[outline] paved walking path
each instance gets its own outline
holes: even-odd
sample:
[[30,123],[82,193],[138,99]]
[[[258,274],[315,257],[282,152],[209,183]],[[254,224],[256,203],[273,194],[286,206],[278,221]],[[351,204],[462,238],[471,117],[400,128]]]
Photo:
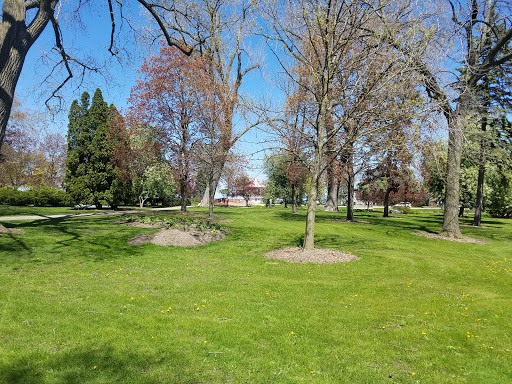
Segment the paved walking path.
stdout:
[[30,220],[38,220],[51,219],[62,218],[85,217],[113,215],[129,214],[138,213],[144,213],[153,211],[157,211],[180,210],[181,207],[154,208],[147,210],[136,210],[116,211],[94,212],[87,213],[67,214],[45,215],[21,216],[8,216],[0,217],[0,221],[7,221]]

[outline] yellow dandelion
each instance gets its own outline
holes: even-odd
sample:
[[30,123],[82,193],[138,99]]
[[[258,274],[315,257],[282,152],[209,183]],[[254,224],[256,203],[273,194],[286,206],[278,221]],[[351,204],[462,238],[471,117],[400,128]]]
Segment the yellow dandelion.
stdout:
[[93,366],[93,370],[96,370],[97,366]]

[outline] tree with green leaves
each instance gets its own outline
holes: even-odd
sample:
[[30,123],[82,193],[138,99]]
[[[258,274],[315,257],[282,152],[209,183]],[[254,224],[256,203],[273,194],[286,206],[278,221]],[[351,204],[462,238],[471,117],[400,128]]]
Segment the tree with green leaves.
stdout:
[[166,162],[161,162],[145,168],[143,175],[134,179],[133,184],[134,193],[138,198],[140,207],[143,207],[147,200],[155,201],[157,199],[163,202],[163,203],[174,195],[177,185],[173,179],[171,167]]
[[67,168],[64,183],[65,189],[70,195],[72,202],[76,204],[94,204],[99,210],[104,202],[115,205],[115,197],[111,189],[113,182],[116,177],[114,167],[110,160],[112,152],[112,148],[108,141],[109,125],[109,112],[113,107],[109,107],[103,99],[102,92],[98,88],[94,94],[92,100],[87,92],[83,93],[80,101],[74,100],[70,108],[68,130],[68,155],[66,163]]

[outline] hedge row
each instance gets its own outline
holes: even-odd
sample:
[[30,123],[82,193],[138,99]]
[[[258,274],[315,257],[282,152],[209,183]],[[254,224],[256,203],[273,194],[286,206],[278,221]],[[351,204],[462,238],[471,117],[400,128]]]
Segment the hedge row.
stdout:
[[65,191],[53,188],[45,187],[22,191],[11,187],[2,187],[0,190],[0,204],[4,204],[16,206],[25,206],[29,205],[40,206],[51,206],[60,207],[69,206],[69,201],[68,196]]

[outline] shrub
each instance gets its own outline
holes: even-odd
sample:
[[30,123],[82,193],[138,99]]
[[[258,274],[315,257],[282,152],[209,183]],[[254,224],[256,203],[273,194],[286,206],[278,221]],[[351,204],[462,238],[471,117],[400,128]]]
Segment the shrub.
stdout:
[[411,208],[406,206],[393,206],[392,209],[397,211],[402,214],[410,214],[411,212]]
[[61,190],[55,188],[45,187],[34,189],[26,191],[30,198],[32,203],[36,206],[49,206],[60,207],[69,205],[69,199],[67,193]]
[[68,195],[64,191],[54,188],[46,187],[31,189],[32,190],[21,191],[13,187],[4,187],[0,189],[0,204],[6,204],[16,206],[24,206],[32,204],[35,206],[67,206],[69,203]]

